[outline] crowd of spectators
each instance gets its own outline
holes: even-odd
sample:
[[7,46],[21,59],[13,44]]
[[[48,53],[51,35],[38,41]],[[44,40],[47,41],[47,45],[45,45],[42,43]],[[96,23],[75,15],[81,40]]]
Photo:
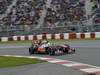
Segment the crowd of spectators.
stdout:
[[77,24],[81,21],[79,20],[85,20],[86,18],[85,7],[84,9],[85,4],[85,0],[52,0],[51,5],[47,10],[47,13],[45,19],[44,25],[48,27],[62,26],[73,25]]
[[100,24],[100,0],[91,0],[92,4],[93,2],[92,13],[93,11],[92,15],[94,22],[94,23],[99,24]]
[[[45,9],[47,10],[46,17],[44,19],[44,26],[50,27],[55,26],[59,25],[58,26],[73,24],[77,24],[81,19],[85,19],[86,18],[85,15],[85,11],[84,7],[85,5],[85,1],[83,0],[52,0],[52,1],[49,8]],[[16,2],[16,6],[15,4],[11,9],[10,13],[6,16],[0,20],[1,24],[2,26],[2,24],[7,27],[7,26],[11,25],[9,26],[14,26],[18,25],[27,26],[25,27],[29,26],[27,25],[34,26],[38,25],[38,19],[40,18],[41,14],[41,9],[42,11],[45,4],[45,1],[47,0],[19,0]],[[0,0],[0,4],[3,6],[0,6],[0,9],[3,9],[0,11],[0,15],[3,14],[4,14],[4,13],[7,8],[8,7],[4,5],[7,4],[8,6],[15,0]]]
[[5,12],[10,4],[12,4],[13,0],[0,0],[0,15],[5,13]]
[[[50,7],[46,7],[47,5],[46,6],[46,1],[49,1],[47,0],[0,0],[0,15],[7,14],[4,12],[8,12],[5,10],[9,9],[9,6],[15,1],[16,1],[16,4],[12,6],[10,11],[7,15],[0,19],[0,27],[5,28],[10,27],[20,29],[18,28],[22,28],[26,29],[25,28],[30,30],[31,27],[32,29],[38,25],[39,24],[39,20],[42,15],[42,13],[41,13],[44,9],[44,7],[47,12],[45,17],[44,18],[43,26],[46,27],[50,27],[63,26],[76,25],[80,23],[80,21],[86,20],[88,18],[86,17],[85,2],[87,0],[52,0],[51,4],[50,2]],[[98,15],[97,13],[95,20],[96,22],[100,22],[100,11]],[[96,4],[93,8],[93,11],[96,6],[97,8]]]
[[[16,4],[13,6],[12,7],[10,11],[10,13],[8,13],[8,15],[4,17],[0,20],[0,25],[3,27],[14,27],[12,28],[17,27],[22,27],[20,28],[24,27],[24,28],[29,26],[31,29],[32,27],[31,26],[34,26],[38,24],[38,22],[37,22],[41,15],[41,10],[43,10],[43,5],[45,5],[45,4],[44,0],[17,0]],[[2,5],[3,6],[0,5],[0,10],[2,7],[2,12],[4,13],[6,9],[7,7],[5,5],[6,3],[10,3],[8,4],[11,5],[10,2],[15,0],[0,0],[0,2]],[[1,16],[2,14],[3,13],[0,13]],[[1,12],[1,9],[0,11]],[[4,9],[4,12],[3,11]]]

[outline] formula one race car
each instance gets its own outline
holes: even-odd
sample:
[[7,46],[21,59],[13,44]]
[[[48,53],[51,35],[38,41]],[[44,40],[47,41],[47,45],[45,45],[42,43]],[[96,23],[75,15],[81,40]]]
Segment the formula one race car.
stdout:
[[50,43],[46,40],[42,41],[42,42],[39,40],[35,40],[32,44],[30,48],[29,47],[29,51],[30,55],[35,54],[39,54],[39,53],[52,55],[65,54],[70,54],[75,52],[75,49],[70,48],[70,46],[66,44],[58,44]]

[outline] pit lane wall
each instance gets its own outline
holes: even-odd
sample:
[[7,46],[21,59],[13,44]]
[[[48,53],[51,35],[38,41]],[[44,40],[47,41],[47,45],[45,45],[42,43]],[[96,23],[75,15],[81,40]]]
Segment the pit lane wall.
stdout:
[[70,39],[83,38],[83,39],[88,38],[100,38],[100,32],[90,32],[88,33],[66,33],[52,34],[46,34],[36,35],[32,35],[18,36],[14,36],[4,37],[0,37],[0,42],[13,41],[27,40],[36,40],[40,39],[38,40],[43,39]]

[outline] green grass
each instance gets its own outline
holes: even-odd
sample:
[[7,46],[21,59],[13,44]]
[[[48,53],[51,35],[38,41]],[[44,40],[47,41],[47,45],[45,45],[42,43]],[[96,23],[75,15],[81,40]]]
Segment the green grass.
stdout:
[[31,64],[42,63],[43,62],[47,62],[42,60],[30,58],[26,58],[20,57],[22,58],[18,57],[10,57],[0,56],[0,68],[14,67],[19,66]]
[[[100,40],[100,38],[90,38],[92,39],[88,38],[90,39],[51,39],[47,41],[52,42],[65,41],[69,41],[82,40]],[[23,41],[12,41],[4,42],[0,42],[0,44],[7,44],[20,43],[30,43],[34,40],[25,40]]]
[[69,41],[82,40],[100,40],[100,38],[93,38],[89,39],[91,38],[86,39],[82,39],[81,38],[77,39],[59,39],[51,40],[47,40],[52,42],[55,41],[53,42],[62,41]]

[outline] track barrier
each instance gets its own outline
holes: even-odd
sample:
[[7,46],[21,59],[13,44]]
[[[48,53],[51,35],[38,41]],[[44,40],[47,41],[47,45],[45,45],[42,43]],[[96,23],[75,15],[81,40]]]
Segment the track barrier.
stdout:
[[0,37],[0,42],[10,41],[14,41],[27,40],[39,40],[44,39],[42,40],[49,39],[76,39],[80,38],[84,39],[91,38],[100,38],[100,32],[90,32],[88,33],[66,33],[52,34],[48,34],[44,33],[39,35],[34,34],[36,35],[32,35],[18,36],[14,36],[4,37]]

